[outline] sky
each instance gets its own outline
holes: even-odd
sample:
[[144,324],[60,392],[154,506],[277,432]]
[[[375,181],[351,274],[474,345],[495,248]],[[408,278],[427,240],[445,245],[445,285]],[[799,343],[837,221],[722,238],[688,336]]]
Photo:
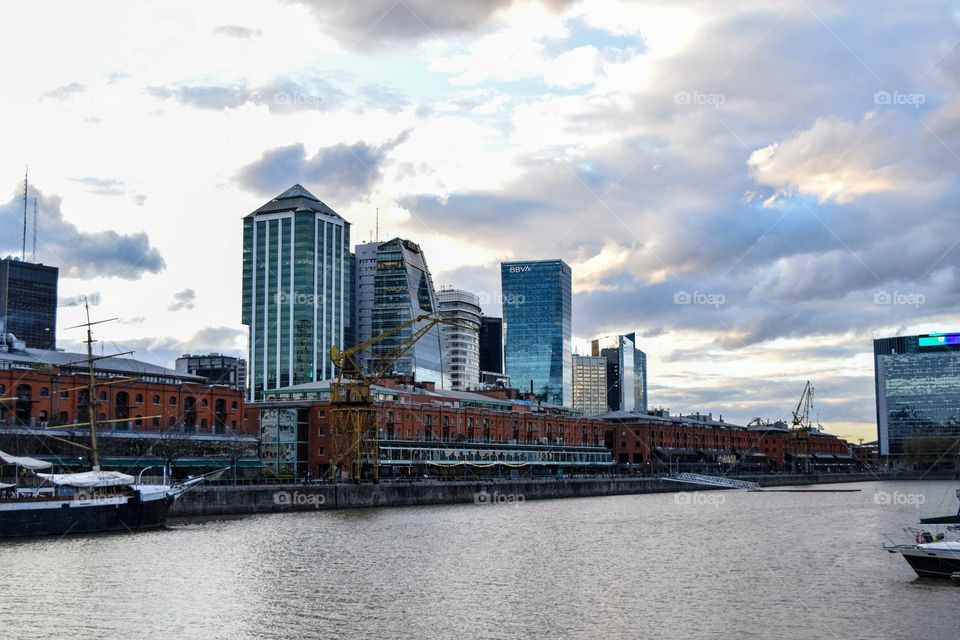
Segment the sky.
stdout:
[[[95,318],[119,318],[101,329],[104,352],[133,349],[137,358],[167,365],[187,350],[244,354],[246,333],[240,319],[242,217],[298,181],[351,222],[354,244],[372,238],[379,211],[380,238],[403,236],[423,246],[436,284],[477,292],[489,315],[498,315],[500,260],[563,258],[574,270],[574,346],[584,353],[593,337],[636,331],[649,358],[649,402],[677,413],[710,412],[732,422],[789,417],[808,379],[816,388],[814,415],[827,431],[852,439],[875,439],[872,338],[957,329],[960,132],[960,6],[938,1],[702,0],[629,1],[391,0],[156,3],[128,0],[96,3],[54,2],[6,3],[0,9],[3,138],[0,144],[0,255],[20,255],[25,164],[39,215],[36,260],[61,267],[60,296],[96,295]],[[63,305],[58,322],[59,345],[76,347],[81,309]]]

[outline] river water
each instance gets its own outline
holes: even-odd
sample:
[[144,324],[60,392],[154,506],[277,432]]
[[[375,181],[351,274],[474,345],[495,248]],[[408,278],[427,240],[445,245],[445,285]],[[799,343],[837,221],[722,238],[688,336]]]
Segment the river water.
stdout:
[[870,638],[960,638],[960,588],[947,581],[919,580],[901,557],[883,552],[884,533],[906,542],[902,528],[924,516],[956,512],[955,482],[886,482],[834,486],[863,489],[857,493],[710,492],[538,501],[502,496],[482,504],[271,515],[175,522],[167,531],[0,543],[0,631],[6,637],[135,638],[526,638]]

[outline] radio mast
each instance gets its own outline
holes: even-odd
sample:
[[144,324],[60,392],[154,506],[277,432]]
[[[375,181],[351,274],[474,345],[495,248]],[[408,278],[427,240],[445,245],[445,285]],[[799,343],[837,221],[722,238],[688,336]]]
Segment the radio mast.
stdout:
[[38,200],[35,196],[33,200],[34,208],[33,233],[32,262],[36,263],[36,254],[37,232],[38,204]]
[[26,236],[27,222],[28,173],[28,166],[26,166],[25,171],[24,191],[23,200],[23,225],[22,248],[21,260],[25,261]]

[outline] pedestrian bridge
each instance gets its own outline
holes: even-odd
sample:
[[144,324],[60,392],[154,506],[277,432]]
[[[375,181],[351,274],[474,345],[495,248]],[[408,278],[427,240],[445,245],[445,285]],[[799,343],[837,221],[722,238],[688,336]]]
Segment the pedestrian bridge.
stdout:
[[698,485],[737,489],[746,489],[755,490],[760,488],[759,483],[734,479],[718,476],[712,476],[683,472],[685,473],[677,473],[669,477],[665,477],[664,480]]

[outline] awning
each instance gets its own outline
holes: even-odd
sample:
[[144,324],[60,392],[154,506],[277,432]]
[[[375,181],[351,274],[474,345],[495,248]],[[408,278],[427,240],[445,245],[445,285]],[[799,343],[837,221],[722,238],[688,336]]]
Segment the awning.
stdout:
[[94,471],[80,473],[68,474],[36,474],[40,477],[50,481],[59,486],[69,486],[81,488],[94,488],[131,485],[135,483],[135,477],[117,472]]
[[51,463],[40,460],[34,458],[13,456],[4,452],[0,451],[0,458],[6,465],[17,465],[32,470],[48,469],[53,466]]
[[0,490],[4,490],[13,488],[17,485],[12,484],[2,483],[0,483]]
[[813,453],[813,458],[820,460],[835,460],[835,456],[833,454],[823,453]]

